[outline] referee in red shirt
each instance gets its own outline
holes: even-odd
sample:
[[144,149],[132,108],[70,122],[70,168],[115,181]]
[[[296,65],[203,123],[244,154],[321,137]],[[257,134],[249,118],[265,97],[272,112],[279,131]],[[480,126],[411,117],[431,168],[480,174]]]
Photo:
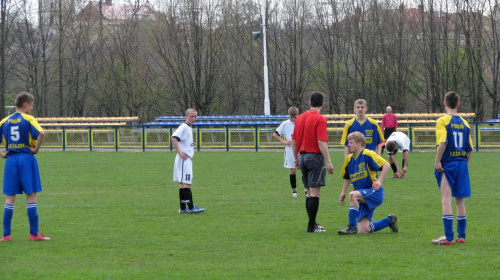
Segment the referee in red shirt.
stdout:
[[[323,227],[316,223],[316,218],[319,207],[319,202],[321,187],[325,185],[326,170],[332,175],[334,170],[328,150],[327,121],[320,113],[325,104],[323,94],[319,92],[313,92],[310,97],[309,102],[310,110],[303,113],[296,119],[294,131],[292,137],[292,145],[296,168],[300,168],[301,170],[304,187],[307,191],[306,196],[306,208],[309,219],[306,231],[313,233],[326,231]],[[325,160],[327,165],[325,169]]]

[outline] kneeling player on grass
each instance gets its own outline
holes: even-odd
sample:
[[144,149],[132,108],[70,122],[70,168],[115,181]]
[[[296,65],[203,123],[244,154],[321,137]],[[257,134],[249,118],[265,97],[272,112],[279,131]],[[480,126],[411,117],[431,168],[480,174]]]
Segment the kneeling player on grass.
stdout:
[[[379,221],[372,222],[374,210],[383,203],[384,195],[384,191],[382,183],[390,167],[389,163],[373,151],[365,149],[365,138],[361,132],[353,132],[348,135],[347,139],[350,152],[345,161],[340,176],[344,181],[342,191],[339,197],[340,204],[343,206],[348,186],[352,183],[355,190],[349,193],[349,201],[350,205],[349,214],[349,223],[347,228],[338,231],[338,234],[343,235],[361,233],[371,233],[389,227],[393,233],[398,233],[397,219],[396,215],[391,215]],[[382,171],[379,177],[377,171]]]

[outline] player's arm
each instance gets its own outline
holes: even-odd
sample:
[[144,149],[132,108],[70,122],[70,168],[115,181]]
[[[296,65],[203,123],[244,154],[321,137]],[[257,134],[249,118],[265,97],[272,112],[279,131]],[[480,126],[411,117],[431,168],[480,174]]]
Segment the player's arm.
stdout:
[[288,141],[284,140],[276,131],[273,133],[273,137],[279,141],[284,145],[289,146],[291,146],[292,142],[290,141]]
[[345,205],[345,201],[346,193],[348,188],[351,183],[352,182],[348,179],[344,179],[344,181],[341,193],[339,197],[339,201],[342,207],[343,206]]
[[45,133],[44,131],[41,131],[38,136],[37,139],[35,146],[36,147],[29,147],[29,148],[33,154],[37,154],[42,144],[44,139]]
[[344,159],[348,157],[347,156],[349,155],[349,147],[348,146],[344,146]]
[[385,162],[382,167],[382,170],[377,180],[373,183],[372,188],[374,190],[378,190],[382,185],[383,180],[385,179],[386,175],[387,174],[390,167],[390,164],[387,162]]
[[186,154],[181,151],[178,143],[180,139],[178,137],[174,136],[172,136],[171,139],[174,149],[175,149],[180,157],[185,160],[186,159],[188,158],[187,154]]
[[377,145],[376,151],[377,155],[381,156],[382,152],[382,143],[381,143]]
[[320,140],[318,140],[318,144],[321,152],[324,158],[326,159],[327,163],[327,170],[329,174],[333,174],[334,170],[334,168],[329,154],[327,142]]
[[443,155],[446,148],[446,143],[444,142],[442,142],[438,144],[437,149],[435,161],[435,167],[438,172],[444,172],[444,170],[442,167],[441,163],[441,159]]
[[403,166],[403,173],[406,173],[407,171],[409,156],[409,152],[410,151],[406,150],[404,151],[403,152],[403,157],[404,161]]
[[298,169],[300,169],[299,159],[297,150],[296,141],[294,140],[292,140],[292,149],[294,157],[295,167]]

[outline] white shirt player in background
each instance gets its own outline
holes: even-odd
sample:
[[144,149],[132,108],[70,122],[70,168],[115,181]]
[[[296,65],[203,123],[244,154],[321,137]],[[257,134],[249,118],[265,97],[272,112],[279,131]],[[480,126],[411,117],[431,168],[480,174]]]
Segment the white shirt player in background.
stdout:
[[295,124],[295,120],[298,115],[299,110],[295,107],[290,107],[288,110],[288,114],[290,117],[290,119],[283,122],[280,125],[273,134],[273,137],[279,141],[285,146],[284,157],[284,167],[290,170],[290,184],[292,189],[292,193],[293,197],[298,197],[296,186],[296,172],[295,161],[292,148],[292,135],[294,130]]
[[[387,151],[389,158],[389,163],[390,163],[394,173],[392,178],[399,178],[404,179],[407,171],[410,145],[411,141],[407,136],[407,135],[402,132],[393,132],[386,141],[386,145]],[[402,151],[403,154],[402,169],[400,169],[397,163],[395,155],[398,151]]]
[[194,155],[194,143],[193,139],[192,126],[197,120],[197,111],[194,109],[187,109],[185,116],[186,117],[185,122],[178,127],[172,135],[171,140],[177,154],[175,158],[173,176],[173,181],[180,183],[179,193],[180,205],[179,214],[191,213],[200,213],[205,211],[205,209],[194,205],[192,197],[191,187],[193,176],[193,172],[192,159]]

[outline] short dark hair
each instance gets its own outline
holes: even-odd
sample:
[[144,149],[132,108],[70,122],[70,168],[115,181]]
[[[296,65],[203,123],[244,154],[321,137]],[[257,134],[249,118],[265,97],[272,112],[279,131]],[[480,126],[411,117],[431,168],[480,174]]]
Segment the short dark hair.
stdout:
[[15,104],[17,108],[22,108],[24,104],[25,103],[26,103],[30,104],[34,102],[34,96],[31,94],[26,92],[22,92],[18,94],[15,100]]
[[394,141],[387,141],[386,144],[387,151],[392,153],[393,152],[396,150],[396,142]]
[[458,94],[454,91],[449,91],[451,92],[446,93],[444,99],[445,102],[447,106],[451,109],[456,109],[460,101],[460,98]]
[[312,92],[310,96],[310,101],[311,105],[309,106],[314,107],[319,107],[323,105],[324,99],[323,93],[319,92]]

